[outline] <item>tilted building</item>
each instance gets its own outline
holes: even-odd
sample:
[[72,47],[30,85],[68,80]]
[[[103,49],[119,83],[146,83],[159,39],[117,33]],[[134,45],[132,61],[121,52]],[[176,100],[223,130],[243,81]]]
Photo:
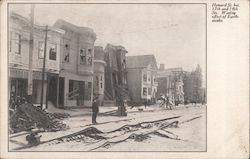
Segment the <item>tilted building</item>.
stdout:
[[94,65],[94,43],[96,39],[96,35],[92,29],[84,27],[77,26],[63,20],[57,20],[54,26],[61,29],[65,31],[65,33],[61,39],[62,44],[61,45],[62,54],[60,60],[61,66],[60,64],[59,83],[59,105],[62,107],[88,107],[92,106],[93,90]]
[[127,80],[126,56],[127,51],[126,50],[123,46],[116,46],[108,43],[105,49],[105,60],[106,64],[105,71],[105,100],[108,101],[114,101],[114,102],[110,104],[121,105],[124,100],[130,100],[128,93]]

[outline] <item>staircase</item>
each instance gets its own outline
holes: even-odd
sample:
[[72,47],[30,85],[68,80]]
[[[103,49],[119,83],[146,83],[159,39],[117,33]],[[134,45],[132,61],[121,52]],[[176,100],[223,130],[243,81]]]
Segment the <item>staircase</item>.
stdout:
[[104,92],[104,100],[113,100],[113,98],[105,89]]
[[118,96],[122,99],[127,101],[131,101],[131,98],[129,94],[128,90],[119,85],[116,85],[115,88]]

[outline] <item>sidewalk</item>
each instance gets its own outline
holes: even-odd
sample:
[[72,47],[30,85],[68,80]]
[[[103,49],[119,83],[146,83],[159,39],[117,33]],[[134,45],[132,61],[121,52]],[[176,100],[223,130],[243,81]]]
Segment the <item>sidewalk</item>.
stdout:
[[[66,113],[70,115],[70,117],[77,117],[84,116],[88,116],[92,115],[92,109],[91,107],[83,108],[78,108],[66,109],[62,109],[54,107],[53,104],[49,103],[47,111],[51,113]],[[106,106],[99,106],[99,113],[105,113],[111,111],[117,110],[117,107],[115,106],[110,107]]]

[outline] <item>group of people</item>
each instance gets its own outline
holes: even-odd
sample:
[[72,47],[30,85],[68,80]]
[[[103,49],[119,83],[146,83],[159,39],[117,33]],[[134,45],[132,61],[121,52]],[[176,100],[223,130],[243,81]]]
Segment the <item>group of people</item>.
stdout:
[[170,101],[168,96],[162,95],[161,94],[160,100],[163,102],[160,103],[160,107],[164,107],[168,109],[168,107],[171,111],[172,110],[172,106],[170,105],[173,105]]

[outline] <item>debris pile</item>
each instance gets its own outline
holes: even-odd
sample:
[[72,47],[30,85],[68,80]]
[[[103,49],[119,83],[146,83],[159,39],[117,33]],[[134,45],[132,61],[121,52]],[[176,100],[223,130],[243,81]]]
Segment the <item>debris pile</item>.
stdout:
[[49,113],[36,107],[29,103],[25,103],[25,104],[20,105],[13,113],[10,117],[9,121],[11,132],[14,133],[22,131],[29,130],[35,127],[39,128],[46,131],[54,131],[65,130],[69,128],[68,126],[61,121],[61,119],[69,117],[69,114],[65,113]]

